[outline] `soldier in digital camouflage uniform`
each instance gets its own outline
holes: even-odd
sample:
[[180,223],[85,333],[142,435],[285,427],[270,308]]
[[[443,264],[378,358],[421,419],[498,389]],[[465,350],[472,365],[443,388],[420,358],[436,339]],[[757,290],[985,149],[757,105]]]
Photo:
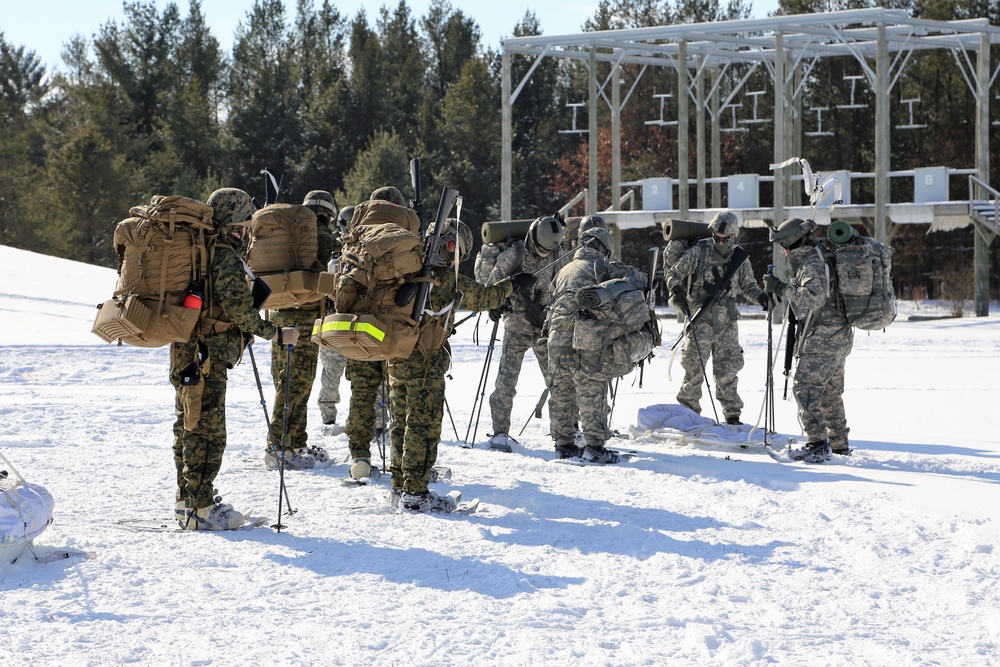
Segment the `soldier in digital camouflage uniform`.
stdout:
[[471,250],[473,236],[466,225],[450,218],[442,236],[442,251],[440,257],[432,258],[434,283],[425,310],[445,314],[439,317],[424,316],[418,346],[409,357],[390,360],[388,364],[392,423],[390,430],[391,437],[392,505],[418,511],[438,510],[451,511],[457,506],[449,496],[441,497],[428,489],[431,470],[436,461],[444,413],[445,386],[444,379],[451,362],[450,347],[447,342],[454,313],[459,308],[476,311],[498,308],[509,298],[516,284],[521,290],[530,288],[534,280],[530,275],[522,273],[487,287],[456,271],[456,257],[467,258]]
[[176,512],[179,523],[183,529],[218,530],[236,529],[244,523],[245,517],[215,496],[214,481],[220,469],[227,439],[225,410],[228,370],[240,360],[245,342],[244,334],[274,340],[280,335],[285,343],[295,345],[298,331],[279,327],[260,318],[248,288],[244,266],[237,252],[246,224],[254,209],[249,196],[240,189],[225,188],[213,192],[206,203],[213,207],[219,236],[215,245],[205,294],[205,306],[200,325],[187,343],[172,343],[170,351],[170,380],[176,391],[173,453],[177,472]]
[[[388,370],[384,361],[373,362],[348,359],[346,363],[346,376],[351,385],[350,404],[346,427],[352,464],[349,475],[356,480],[379,477],[381,473],[377,467],[371,465],[371,442],[374,437],[379,437],[385,429],[388,379]],[[401,206],[408,206],[400,190],[392,186],[384,186],[373,191],[368,200],[382,200]]]
[[[524,240],[518,239],[508,244],[496,257],[488,273],[490,248],[484,248],[476,262],[477,281],[489,286],[518,273],[526,272],[534,276],[535,284],[527,294],[512,294],[507,311],[502,315],[504,328],[501,358],[494,390],[489,399],[493,429],[489,449],[510,452],[517,441],[509,435],[513,401],[524,355],[529,348],[533,350],[540,370],[548,385],[547,354],[544,345],[538,344],[545,318],[545,310],[551,301],[551,290],[556,266],[551,255],[562,243],[564,224],[553,216],[546,216],[533,221]],[[490,312],[491,319],[499,315],[495,310]]]
[[[320,317],[323,299],[297,307],[277,310],[271,313],[271,321],[282,327],[297,327],[300,332],[307,332],[291,354],[291,374],[287,379],[289,383],[287,417],[287,432],[289,436],[289,446],[284,453],[284,469],[299,470],[312,468],[317,464],[329,463],[329,456],[324,448],[308,445],[307,422],[308,404],[316,374],[318,358],[318,346],[310,337],[315,320]],[[276,392],[272,412],[268,442],[264,460],[268,469],[277,469],[281,463],[278,456],[285,427],[286,375],[289,359],[289,350],[275,342],[271,350],[271,372]],[[318,249],[314,269],[325,269],[336,244],[327,222],[338,213],[331,193],[316,190],[308,193],[302,204],[317,214],[317,237]]]
[[787,220],[771,233],[771,240],[778,243],[789,262],[792,278],[787,284],[771,274],[764,277],[765,290],[779,299],[787,299],[800,327],[796,349],[798,360],[794,376],[793,393],[798,405],[798,415],[808,443],[791,453],[794,458],[816,463],[828,460],[830,453],[849,455],[848,428],[843,399],[846,360],[853,347],[853,330],[831,289],[827,264],[818,247],[820,242],[811,235],[816,227],[815,221],[795,219]]
[[[767,309],[770,300],[755,281],[749,261],[744,260],[736,272],[710,305],[709,309],[688,332],[680,360],[686,374],[677,395],[677,402],[699,414],[706,365],[711,358],[716,386],[716,395],[723,408],[725,423],[739,426],[743,402],[738,393],[738,372],[744,367],[744,353],[739,341],[736,298],[741,295]],[[709,226],[710,238],[698,240],[664,275],[673,307],[689,316],[693,315],[704,305],[712,288],[721,280],[733,256],[739,231],[739,222],[734,214],[725,210],[716,214]]]
[[[572,346],[574,326],[579,309],[575,294],[580,288],[617,278],[627,278],[638,284],[645,284],[646,275],[633,267],[611,259],[614,245],[613,239],[606,227],[595,225],[583,232],[572,261],[560,270],[555,279],[552,301],[546,324],[549,374],[551,394],[549,405],[550,431],[559,458],[579,457],[594,463],[616,463],[619,459],[615,452],[604,447],[609,435],[608,417],[610,410],[607,396],[608,382],[588,377],[580,368],[579,354]],[[581,449],[575,442],[576,423],[578,419],[586,445]]]
[[[341,379],[344,375],[347,363],[346,357],[334,348],[319,347],[320,373],[320,390],[317,403],[320,409],[324,435],[335,435],[345,430],[338,423],[338,405],[341,399],[340,390]],[[349,206],[342,208],[335,220],[327,226],[334,240],[334,246],[332,262],[338,262],[343,244],[343,235],[346,231],[346,227],[355,206]],[[328,266],[328,270],[336,271],[336,267]]]

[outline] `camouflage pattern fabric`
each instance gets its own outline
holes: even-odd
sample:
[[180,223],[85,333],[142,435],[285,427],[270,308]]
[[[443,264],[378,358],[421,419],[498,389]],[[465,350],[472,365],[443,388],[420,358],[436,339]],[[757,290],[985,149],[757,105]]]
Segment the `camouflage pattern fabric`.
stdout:
[[[711,360],[716,387],[716,393],[726,418],[739,418],[744,404],[738,393],[738,374],[744,365],[744,352],[739,342],[736,300],[740,295],[755,303],[763,292],[754,279],[749,262],[745,260],[711,305],[710,310],[687,335],[680,362],[686,374],[676,397],[679,403],[699,413],[704,373]],[[668,292],[678,285],[684,287],[693,316],[708,297],[710,289],[725,272],[735,248],[733,243],[719,244],[711,238],[700,240],[685,252],[665,274]]]
[[853,347],[853,329],[847,322],[845,314],[838,309],[834,299],[828,297],[829,285],[826,263],[814,245],[807,245],[791,250],[788,257],[793,276],[791,283],[782,290],[780,296],[788,300],[799,322],[804,325],[797,347],[798,359],[793,381],[793,394],[797,402],[799,419],[808,442],[822,441],[828,437],[832,449],[846,448],[849,431],[843,401],[846,359]]
[[625,278],[645,283],[645,274],[631,266],[607,258],[598,250],[582,245],[576,251],[571,262],[559,271],[554,281],[553,300],[549,310],[547,343],[550,386],[549,412],[550,432],[556,446],[573,443],[577,420],[588,445],[595,447],[603,446],[608,437],[608,416],[611,410],[607,400],[607,381],[590,379],[580,371],[578,354],[572,347],[573,329],[578,310],[575,294],[578,289],[610,279]]
[[[442,426],[445,387],[444,377],[450,365],[450,349],[446,344],[428,357],[417,349],[407,358],[390,360],[388,364],[391,410],[393,422],[390,430],[391,440],[391,466],[393,487],[416,493],[427,492],[430,472],[436,461]],[[482,311],[499,307],[510,296],[512,289],[511,282],[504,280],[493,286],[483,286],[462,273],[456,277],[453,269],[437,268],[431,275],[441,283],[431,290],[428,309],[438,313],[452,303],[454,311],[460,308],[475,311]]]
[[[298,449],[307,446],[307,416],[309,400],[316,373],[318,358],[318,346],[307,333],[320,313],[319,308],[309,309],[288,309],[273,311],[270,321],[281,327],[297,326],[301,334],[292,350],[290,384],[288,402],[288,429],[290,449]],[[275,393],[266,452],[280,447],[284,425],[286,392],[285,388],[288,353],[287,346],[279,346],[277,342],[271,342],[271,372]]]
[[426,364],[422,354],[418,352],[403,360],[389,361],[389,382],[392,423],[390,428],[391,448],[390,469],[393,487],[416,493],[427,492],[431,468],[436,463],[444,415],[445,383],[444,377],[450,364],[450,353],[441,347]]
[[[177,500],[184,500],[187,507],[198,509],[214,505],[214,480],[220,468],[227,440],[225,411],[228,370],[240,360],[244,341],[240,329],[268,339],[275,334],[277,327],[261,319],[253,304],[247,285],[243,265],[232,246],[237,241],[226,235],[217,245],[211,271],[214,299],[221,308],[225,319],[239,325],[225,331],[204,335],[204,342],[208,352],[208,363],[203,366],[201,387],[188,387],[180,384],[180,372],[195,360],[198,353],[197,332],[189,342],[171,344],[170,380],[175,389],[174,457],[177,474]],[[193,408],[201,412],[197,422],[184,427]],[[199,393],[201,398],[194,406],[191,394]]]
[[322,366],[321,375],[321,386],[318,398],[318,403],[323,424],[331,424],[337,421],[338,414],[337,407],[341,399],[340,390],[340,383],[346,369],[347,359],[338,350],[327,348],[319,348],[319,360]]
[[[504,329],[501,358],[494,391],[489,398],[493,428],[493,433],[509,433],[513,400],[525,352],[530,348],[534,351],[539,368],[548,386],[548,359],[546,348],[537,344],[543,328],[533,325],[526,315],[527,306],[523,295],[513,294],[510,299],[512,310],[503,315]],[[541,257],[524,249],[524,242],[519,240],[506,248],[498,255],[493,269],[485,284],[490,285],[523,271],[534,274],[536,280],[529,295],[543,310],[550,304],[556,265],[552,263],[552,257]]]
[[[321,304],[313,307],[285,309],[274,311],[271,316],[271,322],[280,327],[296,326],[301,334],[292,352],[292,367],[291,371],[288,416],[289,445],[292,450],[307,446],[307,416],[309,400],[317,369],[319,348],[309,335],[316,319],[321,316]],[[271,371],[276,393],[272,411],[267,451],[279,447],[284,427],[285,399],[285,375],[288,358],[288,349],[273,342],[271,348]],[[317,225],[317,259],[324,268],[336,246],[336,240],[329,225]]]
[[380,397],[380,390],[383,380],[389,380],[384,362],[370,362],[346,359],[346,377],[351,385],[350,407],[346,423],[346,433],[349,439],[349,448],[352,459],[361,458],[371,458],[370,444],[376,429],[384,428],[383,417],[379,408],[385,397]]
[[710,358],[715,385],[715,394],[723,408],[725,417],[739,417],[744,404],[738,393],[738,374],[744,365],[744,354],[739,342],[736,321],[729,322],[727,315],[721,314],[719,320],[718,334],[714,323],[706,319],[700,320],[686,338],[680,361],[686,375],[677,394],[677,402],[701,414],[700,400],[705,377],[702,365],[703,358],[706,368]]
[[574,443],[574,436],[578,420],[587,445],[601,448],[609,437],[608,417],[611,410],[608,401],[607,381],[593,379],[580,371],[578,355],[571,345],[548,345],[548,370],[551,383],[549,405],[550,434],[556,447]]

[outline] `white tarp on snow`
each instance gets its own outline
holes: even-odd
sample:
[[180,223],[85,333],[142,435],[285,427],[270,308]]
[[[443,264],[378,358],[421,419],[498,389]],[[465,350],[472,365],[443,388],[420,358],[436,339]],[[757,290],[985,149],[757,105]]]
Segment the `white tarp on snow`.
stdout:
[[[676,404],[657,404],[638,409],[636,425],[629,429],[631,438],[635,440],[649,439],[670,441],[677,445],[756,447],[763,449],[765,432],[761,429],[745,424],[738,426],[718,423],[712,419],[698,414],[686,407]],[[783,447],[798,442],[798,437],[772,433],[768,442],[774,446]]]

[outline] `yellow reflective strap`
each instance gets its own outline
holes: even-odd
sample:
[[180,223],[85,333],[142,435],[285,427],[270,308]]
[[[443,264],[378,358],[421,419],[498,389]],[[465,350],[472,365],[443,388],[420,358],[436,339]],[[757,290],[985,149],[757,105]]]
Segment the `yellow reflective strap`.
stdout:
[[336,320],[328,322],[324,321],[322,325],[322,331],[346,331],[344,332],[354,331],[367,334],[381,343],[385,339],[386,332],[380,329],[371,323],[359,322],[354,323],[346,320]]

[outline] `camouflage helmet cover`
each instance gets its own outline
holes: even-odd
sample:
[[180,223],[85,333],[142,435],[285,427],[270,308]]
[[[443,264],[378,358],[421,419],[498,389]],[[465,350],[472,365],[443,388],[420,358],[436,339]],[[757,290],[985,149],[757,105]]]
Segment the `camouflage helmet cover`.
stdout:
[[456,240],[456,254],[459,258],[459,261],[465,261],[470,256],[472,248],[474,242],[472,233],[469,227],[463,222],[454,218],[448,218],[446,226],[442,232],[442,244]]
[[614,242],[611,233],[606,229],[598,227],[592,227],[581,234],[580,243],[581,246],[595,249],[602,253],[605,257],[611,257],[614,250]]
[[323,213],[332,218],[338,214],[336,202],[332,194],[327,191],[317,190],[313,190],[308,193],[301,204],[312,209],[318,214]]
[[252,216],[255,210],[253,203],[250,197],[245,191],[234,188],[222,188],[215,191],[208,197],[206,204],[214,209],[213,220],[222,225],[245,225]]
[[400,206],[407,206],[407,203],[401,192],[396,188],[392,186],[384,186],[373,191],[370,197],[370,200],[380,200],[387,201]]
[[739,221],[734,213],[727,211],[719,211],[712,219],[709,224],[709,231],[713,234],[724,235],[735,241],[739,234],[740,230]]

